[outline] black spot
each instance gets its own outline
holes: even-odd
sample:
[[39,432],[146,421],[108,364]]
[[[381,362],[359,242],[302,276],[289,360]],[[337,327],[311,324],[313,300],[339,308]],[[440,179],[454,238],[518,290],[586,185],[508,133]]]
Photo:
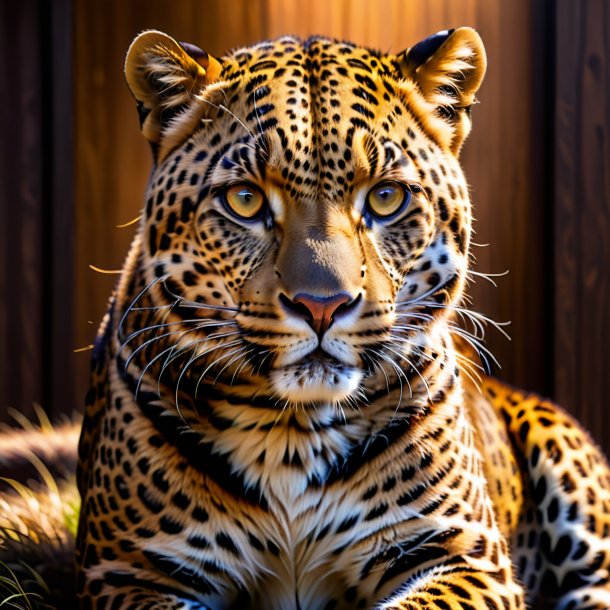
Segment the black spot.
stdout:
[[164,503],[155,499],[149,495],[149,491],[141,482],[137,488],[137,494],[140,499],[142,503],[150,512],[155,513],[159,513],[164,507]]
[[209,513],[203,508],[198,506],[193,509],[192,514],[193,519],[201,523],[206,523],[209,519]]
[[153,472],[152,479],[154,484],[161,492],[166,493],[169,491],[169,484],[165,476],[165,471],[162,469],[158,469]]
[[192,272],[187,270],[183,273],[183,277],[182,277],[184,284],[188,286],[192,286],[196,285],[197,281],[197,276]]
[[396,484],[396,479],[394,476],[389,476],[384,482],[382,490],[385,492],[389,491],[394,488]]
[[549,561],[554,565],[561,565],[568,557],[572,549],[572,543],[571,539],[569,535],[562,535],[559,539],[555,547],[548,557]]
[[142,474],[147,474],[149,470],[149,463],[147,458],[145,457],[140,458],[137,463],[138,468]]
[[365,521],[369,521],[377,518],[382,515],[386,513],[388,509],[388,505],[384,502],[379,504],[369,511],[364,518]]
[[519,431],[519,435],[522,442],[524,443],[526,440],[530,429],[530,425],[529,422],[525,421],[520,427]]
[[183,529],[182,525],[173,519],[165,515],[160,518],[159,523],[161,530],[166,533],[174,535],[180,533]]
[[583,540],[581,540],[578,545],[571,557],[572,560],[577,560],[583,558],[587,554],[589,550],[589,546],[587,542]]
[[228,551],[232,554],[238,557],[241,555],[237,547],[231,538],[224,532],[221,532],[216,535],[215,539],[217,544],[222,548]]
[[397,500],[397,505],[402,506],[408,504],[414,501],[420,497],[425,491],[427,486],[423,484],[418,484],[414,488],[400,496]]
[[204,536],[198,535],[192,535],[187,538],[187,543],[191,546],[198,549],[206,549],[210,547],[210,542]]
[[157,236],[157,232],[154,224],[149,227],[149,251],[151,256],[154,256],[157,250],[157,242],[156,244]]
[[355,586],[351,586],[346,589],[344,595],[344,599],[348,602],[352,602],[356,599],[357,595],[357,587]]
[[173,495],[172,500],[173,504],[179,508],[183,510],[187,509],[190,504],[190,499],[182,492],[178,491]]
[[248,537],[250,543],[256,550],[260,551],[264,551],[264,546],[260,540],[255,536],[251,533],[250,534],[249,532]]
[[534,488],[533,493],[533,498],[535,503],[540,505],[544,499],[547,491],[547,485],[545,477],[541,476]]
[[129,499],[130,495],[129,487],[127,485],[124,479],[120,474],[115,477],[115,486],[121,498],[125,500]]
[[352,528],[357,522],[360,516],[356,514],[357,515],[352,515],[343,520],[338,526],[335,533],[340,533],[348,530]]
[[540,451],[539,446],[535,445],[532,450],[532,452],[530,456],[530,463],[532,468],[536,467],[538,463],[540,455]]
[[559,511],[559,504],[558,500],[555,496],[549,504],[547,508],[547,517],[549,522],[552,523],[557,519]]
[[216,594],[219,592],[214,585],[200,573],[188,568],[184,567],[179,563],[174,561],[169,557],[149,550],[144,550],[143,553],[153,566],[162,573],[186,587],[188,591],[194,589],[203,594]]
[[154,531],[148,528],[142,527],[135,529],[136,534],[140,537],[143,538],[152,538],[156,535]]

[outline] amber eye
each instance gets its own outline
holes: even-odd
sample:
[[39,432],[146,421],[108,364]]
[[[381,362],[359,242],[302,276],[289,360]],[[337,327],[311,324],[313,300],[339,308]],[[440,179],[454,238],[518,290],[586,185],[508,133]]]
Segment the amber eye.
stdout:
[[265,198],[262,192],[256,186],[249,184],[238,184],[229,187],[224,193],[224,201],[229,210],[234,214],[245,219],[252,219],[257,216],[262,209],[265,203]]
[[371,189],[367,195],[366,204],[370,212],[374,215],[380,218],[388,218],[393,216],[405,207],[409,202],[411,197],[411,193],[407,187],[395,182],[382,182]]

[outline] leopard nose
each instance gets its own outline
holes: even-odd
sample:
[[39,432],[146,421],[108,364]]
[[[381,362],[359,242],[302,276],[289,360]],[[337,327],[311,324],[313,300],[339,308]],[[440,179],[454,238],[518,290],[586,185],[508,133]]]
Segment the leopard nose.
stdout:
[[359,301],[359,297],[355,299],[347,293],[341,293],[328,297],[323,297],[311,295],[303,293],[299,293],[292,300],[284,295],[280,295],[280,299],[285,306],[294,312],[305,315],[308,322],[314,330],[320,337],[326,332],[333,322],[336,315],[341,312],[351,308]]

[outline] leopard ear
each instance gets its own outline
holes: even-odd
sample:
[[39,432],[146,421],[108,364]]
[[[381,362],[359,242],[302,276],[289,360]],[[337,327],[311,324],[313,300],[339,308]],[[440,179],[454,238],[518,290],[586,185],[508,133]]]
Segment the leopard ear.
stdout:
[[480,37],[473,28],[463,27],[453,30],[438,32],[397,56],[402,75],[416,82],[427,101],[437,107],[439,116],[448,122],[454,128],[451,143],[452,150],[457,153],[470,130],[470,107],[475,101],[475,95],[481,84],[485,73],[487,61],[484,46]]
[[156,147],[174,118],[188,110],[195,95],[204,89],[206,85],[218,79],[221,69],[220,63],[205,52],[193,45],[178,42],[162,32],[152,30],[143,32],[135,38],[128,51],[125,64],[125,74],[128,85],[137,102],[142,134]]

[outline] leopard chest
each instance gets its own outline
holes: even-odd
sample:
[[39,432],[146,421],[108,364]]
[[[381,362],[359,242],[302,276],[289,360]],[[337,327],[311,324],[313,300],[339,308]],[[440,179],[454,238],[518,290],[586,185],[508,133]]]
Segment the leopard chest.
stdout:
[[[195,462],[184,455],[189,433],[173,440],[163,427],[174,428],[162,408],[155,422],[135,400],[129,387],[111,370],[114,390],[101,428],[99,469],[93,475],[88,496],[94,505],[88,513],[91,530],[110,535],[108,557],[120,556],[138,578],[151,579],[177,589],[217,609],[247,608],[308,609],[369,607],[393,591],[412,563],[405,549],[440,532],[460,532],[460,509],[471,510],[475,497],[460,499],[456,486],[456,467],[472,468],[471,444],[465,422],[454,419],[455,407],[440,408],[426,427],[414,428],[391,444],[384,438],[383,448],[348,475],[343,472],[323,484],[297,484],[298,469],[283,477],[278,469],[260,488],[260,496],[239,497],[233,481],[217,471],[217,463]],[[92,569],[107,578],[107,564],[103,555]]]

